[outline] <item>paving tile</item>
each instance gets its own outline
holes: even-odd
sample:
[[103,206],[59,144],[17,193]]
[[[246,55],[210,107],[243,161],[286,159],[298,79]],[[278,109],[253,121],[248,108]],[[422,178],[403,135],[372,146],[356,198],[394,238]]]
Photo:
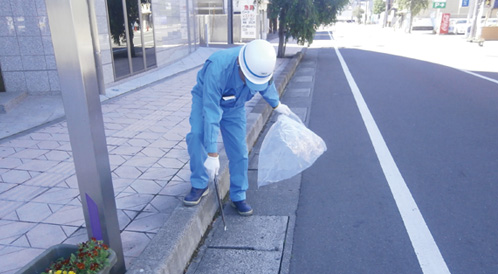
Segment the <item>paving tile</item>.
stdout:
[[49,206],[45,203],[38,203],[30,202],[25,204],[17,209],[16,208],[16,212],[20,221],[29,222],[40,222],[52,214],[52,212]]
[[116,203],[117,209],[130,210],[140,211],[144,209],[149,202],[153,199],[154,195],[146,194],[125,193],[121,193],[117,195],[116,199]]
[[55,166],[59,163],[58,161],[38,160],[29,160],[24,163],[16,167],[16,169],[32,171],[39,171],[41,172],[46,171]]
[[66,205],[61,208],[55,212],[43,221],[44,223],[51,224],[69,225],[74,226],[79,226],[85,223],[82,206],[80,205]]
[[42,203],[59,204],[67,204],[79,196],[79,194],[80,194],[78,189],[64,188],[52,188],[50,189],[44,193],[33,199],[34,202]]
[[175,175],[172,179],[172,181],[179,181],[190,182],[190,179],[191,173],[189,165],[186,165],[177,173]]
[[156,140],[160,139],[163,134],[162,133],[158,133],[152,132],[148,131],[150,132],[142,132],[136,135],[135,138],[140,139],[152,140]]
[[23,148],[35,148],[39,142],[40,141],[30,140],[25,140],[16,138],[16,139],[4,143],[0,143],[0,147]]
[[[84,242],[88,240],[88,234],[86,228],[83,226],[79,227],[62,243],[68,244],[72,244],[76,245],[80,243]],[[64,226],[60,226],[64,229],[63,230],[67,228]]]
[[157,232],[164,224],[167,219],[171,214],[158,213],[146,212],[142,212],[126,227],[126,231],[145,232]]
[[131,156],[135,155],[143,149],[142,147],[138,147],[126,145],[122,145],[117,147],[108,153],[115,155],[131,155]]
[[166,152],[160,148],[146,147],[139,153],[148,157],[153,157],[160,158],[165,155]]
[[178,171],[178,169],[164,168],[158,168],[152,167],[154,168],[150,168],[139,177],[140,179],[159,180],[170,180]]
[[16,239],[27,232],[31,229],[37,225],[33,223],[14,221],[8,221],[0,220],[0,243],[5,244],[6,244],[3,240],[14,237]]
[[29,137],[33,140],[42,140],[40,141],[48,140],[52,138],[52,135],[48,133],[38,132],[33,133],[29,134]]
[[10,247],[10,246],[1,250],[0,257],[1,255],[2,260],[0,260],[0,268],[3,273],[14,273],[28,262],[35,258],[44,251],[44,249],[30,248]]
[[[113,187],[115,194],[118,194],[122,192],[129,187],[130,184],[136,179],[132,178],[118,178],[114,175],[112,180],[113,184]],[[130,192],[131,192],[131,190],[127,191]]]
[[30,179],[31,179],[31,175],[28,171],[18,170],[10,170],[7,172],[3,173],[0,175],[1,179],[2,182],[6,183],[10,183],[21,184]]
[[183,181],[170,181],[159,193],[160,195],[177,196],[184,196],[190,191],[191,185],[189,182]]
[[[70,236],[74,234],[80,227],[76,226],[68,226],[62,225],[61,227],[65,234],[65,235],[69,237]],[[85,231],[86,233],[86,230]]]
[[139,256],[143,251],[146,247],[150,241],[150,240],[145,233],[139,232],[127,231],[123,231],[121,234],[122,243],[123,245],[124,255],[128,257],[133,257],[135,258]]
[[132,219],[122,210],[117,210],[118,221],[120,230],[123,230],[131,223]]
[[15,152],[14,148],[8,147],[0,147],[0,157],[6,157],[10,155],[15,153],[16,151]]
[[[67,238],[65,234],[60,225],[43,224],[39,224],[26,233],[26,237],[27,237],[32,247],[44,248],[48,248],[54,245],[58,244],[62,242]],[[47,237],[48,234],[51,237]]]
[[143,174],[142,173],[137,167],[131,166],[121,166],[117,168],[112,172],[119,178],[127,178],[134,179],[139,177]]
[[167,150],[171,149],[170,148],[175,146],[178,142],[179,141],[171,141],[163,139],[159,139],[159,140],[152,142],[150,146],[148,147],[157,148],[169,149]]
[[60,133],[52,134],[51,138],[50,138],[51,140],[60,141],[70,141],[69,136],[70,135],[66,132],[67,133]]
[[46,191],[49,189],[41,187],[29,186],[17,185],[17,186],[10,189],[0,194],[0,200],[16,201],[19,202],[25,201],[29,201]]
[[165,156],[166,157],[170,158],[185,159],[189,159],[188,151],[185,149],[171,149],[170,152],[169,150]]
[[67,175],[51,173],[41,173],[41,174],[31,179],[26,181],[23,185],[27,186],[31,186],[50,187],[55,186],[62,182],[68,177]]
[[113,145],[117,146],[122,145],[128,141],[130,139],[124,138],[108,137],[107,136],[106,142],[107,140],[107,145]]
[[179,205],[180,205],[180,201],[178,198],[170,196],[161,195],[157,195],[144,210],[144,211],[151,212],[168,214],[168,215],[172,213],[175,208]]
[[49,160],[58,161],[63,161],[69,159],[71,156],[71,154],[67,152],[63,151],[61,151],[53,150],[43,155]]
[[77,178],[75,174],[71,175],[71,176],[64,180],[65,184],[70,188],[74,189],[78,189],[78,183]]
[[128,166],[145,167],[149,167],[151,166],[159,160],[159,158],[155,157],[149,157],[137,155],[136,155],[128,159],[124,164],[123,162],[123,166]]
[[18,184],[9,183],[7,182],[3,181],[1,182],[0,183],[0,194],[18,185]]
[[4,168],[9,169],[16,168],[22,165],[23,164],[21,160],[20,159],[10,158],[3,158],[1,159],[0,160],[0,168]]
[[22,247],[29,248],[31,247],[29,242],[26,236],[27,235],[23,235],[16,240],[9,245],[11,246]]
[[60,147],[62,145],[59,142],[55,141],[49,141],[45,140],[47,141],[42,141],[38,143],[37,147],[41,149],[56,149]]
[[[153,180],[142,180],[138,179],[140,180],[136,180],[128,187],[133,189],[135,193],[151,194],[155,194],[159,192],[159,191],[164,187],[157,183]],[[133,191],[128,191],[131,192]]]
[[75,173],[75,169],[74,162],[72,161],[63,161],[65,162],[60,162],[55,165],[51,168],[46,171],[48,173],[54,173],[69,176],[74,174]]
[[128,140],[127,143],[128,145],[138,147],[144,147],[144,148],[150,145],[150,142],[146,140],[142,139],[130,139],[132,140]]
[[126,160],[123,156],[117,155],[109,155],[109,161],[111,166],[115,166],[113,167],[115,168],[123,164]]
[[157,161],[157,165],[158,164],[162,167],[167,168],[171,168],[178,169],[182,168],[185,164],[184,162],[176,158],[169,158],[163,157]]

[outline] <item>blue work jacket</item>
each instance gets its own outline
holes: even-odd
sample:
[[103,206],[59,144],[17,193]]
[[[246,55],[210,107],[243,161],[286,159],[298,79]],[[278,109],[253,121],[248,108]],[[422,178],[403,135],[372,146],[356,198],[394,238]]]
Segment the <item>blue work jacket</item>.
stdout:
[[[219,134],[221,117],[224,111],[234,108],[243,108],[246,102],[250,100],[258,91],[268,103],[274,108],[279,105],[279,95],[272,80],[265,90],[257,91],[249,89],[244,83],[239,74],[239,67],[237,60],[240,51],[242,47],[236,47],[219,51],[211,55],[197,75],[197,82],[192,91],[192,96],[198,96],[202,97],[204,122],[204,146],[208,152],[217,152],[217,139]],[[245,112],[241,112],[241,115],[245,115]]]

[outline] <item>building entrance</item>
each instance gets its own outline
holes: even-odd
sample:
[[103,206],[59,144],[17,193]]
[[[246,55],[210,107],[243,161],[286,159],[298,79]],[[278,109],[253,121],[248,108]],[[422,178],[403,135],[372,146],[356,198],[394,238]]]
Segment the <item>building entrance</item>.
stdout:
[[156,67],[156,57],[151,4],[151,0],[107,0],[107,4],[110,32],[110,38],[112,53],[115,79],[119,79]]

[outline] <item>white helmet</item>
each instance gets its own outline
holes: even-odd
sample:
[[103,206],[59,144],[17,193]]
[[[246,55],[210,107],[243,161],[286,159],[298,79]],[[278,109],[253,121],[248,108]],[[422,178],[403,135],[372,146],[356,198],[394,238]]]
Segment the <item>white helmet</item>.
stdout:
[[268,82],[272,77],[276,62],[276,54],[273,46],[268,41],[257,39],[259,40],[254,40],[243,46],[239,54],[238,59],[241,69],[246,79],[246,83],[250,89],[259,91],[267,88]]

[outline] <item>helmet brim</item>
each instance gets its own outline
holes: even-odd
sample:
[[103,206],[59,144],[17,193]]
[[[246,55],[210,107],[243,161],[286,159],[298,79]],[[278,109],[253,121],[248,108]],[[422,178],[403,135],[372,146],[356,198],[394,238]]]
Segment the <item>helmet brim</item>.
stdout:
[[246,78],[246,84],[251,90],[260,91],[267,89],[268,85],[268,81],[262,84],[256,84],[250,81]]

